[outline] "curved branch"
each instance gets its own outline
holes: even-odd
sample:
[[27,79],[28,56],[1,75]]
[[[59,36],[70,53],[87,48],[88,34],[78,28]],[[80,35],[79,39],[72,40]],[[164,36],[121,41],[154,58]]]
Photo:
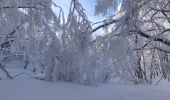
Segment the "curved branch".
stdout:
[[151,40],[156,41],[164,44],[168,46],[170,46],[170,40],[164,38],[158,37],[154,37],[145,33],[141,32],[143,31],[138,31],[137,34],[139,34],[139,35],[149,39],[153,39]]
[[[130,33],[134,33],[135,31],[136,34],[140,34],[139,35],[148,39],[153,39],[151,40],[156,41],[164,44],[168,46],[170,46],[170,40],[166,39],[167,38],[156,37],[149,35],[139,30],[131,30]],[[98,30],[99,30],[99,29],[112,24],[119,22],[119,20],[111,20],[111,21],[103,23],[104,24],[100,25],[92,30],[92,33]],[[165,32],[170,31],[169,29],[164,31],[162,32]]]
[[104,24],[100,25],[92,30],[92,33],[98,30],[99,30],[99,29],[112,24],[115,23],[120,22],[117,20],[111,20],[111,21],[103,23]]

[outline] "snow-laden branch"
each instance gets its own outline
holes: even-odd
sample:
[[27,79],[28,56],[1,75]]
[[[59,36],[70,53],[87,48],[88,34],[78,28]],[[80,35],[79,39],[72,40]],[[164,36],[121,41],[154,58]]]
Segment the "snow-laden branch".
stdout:
[[170,10],[168,9],[161,9],[150,7],[152,10],[160,12],[170,12]]
[[33,6],[16,6],[18,7],[14,6],[4,6],[0,8],[1,9],[7,9],[20,8],[32,8],[37,9],[37,7]]
[[115,23],[119,22],[119,20],[110,20],[112,21],[105,22],[102,24],[98,26],[92,30],[92,33],[100,29],[101,28],[106,27],[104,26],[108,26]]
[[23,9],[27,9],[28,7],[28,9],[33,8],[33,9],[42,10],[46,7],[49,7],[45,4],[47,3],[42,1],[41,2],[37,2],[35,6],[35,4],[28,4],[30,3],[27,4],[15,5],[16,6],[12,5],[5,5],[4,3],[4,6],[0,6],[0,10],[3,9],[11,9],[18,8],[19,10],[19,8]]
[[140,31],[136,32],[136,33],[143,37],[148,38],[146,39],[151,39],[151,40],[159,42],[164,44],[168,46],[170,46],[170,40],[166,39],[167,38],[156,37],[152,36],[142,32],[143,31]]
[[[13,39],[11,40],[8,39],[13,37],[11,36],[14,35],[16,31],[16,29],[17,31],[20,26],[21,25],[17,25],[15,29],[11,32],[9,34],[6,38],[4,42],[3,40],[3,43],[0,43],[0,47],[3,48],[8,48],[11,44],[8,42],[13,42]],[[1,36],[0,38],[1,40]]]
[[[143,32],[139,30],[131,30],[130,33],[134,33],[139,34],[139,35],[148,39],[153,39],[151,40],[156,41],[164,44],[170,46],[170,40],[166,39],[167,38],[155,37],[150,35]],[[113,20],[106,22],[98,26],[92,30],[92,33],[100,29],[101,28],[103,28],[112,24],[118,23],[120,21],[118,20]],[[169,32],[170,30],[170,29],[167,29],[161,32],[162,33]]]

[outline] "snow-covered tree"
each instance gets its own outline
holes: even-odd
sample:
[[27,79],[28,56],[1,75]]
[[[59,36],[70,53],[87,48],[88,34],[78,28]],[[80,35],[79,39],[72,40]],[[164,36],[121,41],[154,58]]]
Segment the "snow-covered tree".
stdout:
[[[169,51],[169,40],[168,36],[169,30],[169,10],[170,2],[167,0],[123,0],[120,8],[121,8],[120,12],[118,12],[115,17],[115,13],[114,13],[109,17],[108,21],[106,21],[101,25],[95,28],[93,31],[95,31],[100,28],[108,26],[113,29],[109,32],[117,36],[125,36],[129,38],[130,39],[130,43],[132,47],[130,51],[134,51],[133,52],[136,56],[136,62],[135,69],[130,69],[134,72],[133,73],[131,72],[134,77],[134,74],[136,78],[140,80],[149,82],[151,82],[147,80],[150,80],[154,72],[157,72],[161,74],[165,73],[169,75],[169,72],[162,71],[160,70],[164,70],[165,66],[162,62],[163,59],[158,57],[160,51],[168,55]],[[110,9],[115,8],[117,0],[97,0],[96,10],[96,14],[103,14],[110,13]],[[156,61],[158,66],[153,68],[153,66]],[[167,63],[166,66],[168,64],[166,60],[165,62]],[[150,55],[151,53],[152,57]],[[168,68],[168,66],[165,67]],[[102,6],[104,7],[99,7]]]
[[49,9],[51,8],[51,2],[53,1],[47,0],[33,0],[29,1],[25,0],[5,0],[7,1],[2,0],[1,3],[0,8],[1,6],[0,12],[0,16],[1,16],[0,20],[2,24],[1,24],[0,28],[1,32],[0,38],[1,44],[0,48],[1,56],[1,60],[0,62],[4,69],[6,63],[7,63],[12,60],[14,60],[16,56],[21,56],[23,60],[27,60],[28,57],[31,62],[38,63],[38,58],[40,55],[42,50],[39,50],[39,42],[41,41],[41,37],[44,30],[43,30],[45,26],[43,22],[49,20],[49,16],[51,16]]
[[[0,26],[1,33],[0,34],[0,67],[10,79],[12,77],[5,68],[6,64],[13,60],[20,60],[24,63],[23,68],[44,74],[44,79],[50,81],[63,81],[76,82],[84,84],[95,84],[99,82],[106,82],[113,78],[117,77],[137,83],[151,83],[156,76],[161,76],[168,79],[170,74],[169,59],[169,55],[170,37],[169,39],[170,25],[169,15],[170,9],[170,4],[169,0],[122,0],[121,5],[119,0],[96,0],[96,14],[108,15],[106,19],[95,25],[97,27],[91,26],[94,24],[89,21],[88,17],[84,11],[84,9],[78,0],[71,0],[68,16],[65,16],[62,8],[56,4],[51,0],[0,0],[0,22],[2,23]],[[93,33],[102,28],[103,28],[103,34],[95,37]],[[53,12],[52,5],[58,9],[57,13]]]

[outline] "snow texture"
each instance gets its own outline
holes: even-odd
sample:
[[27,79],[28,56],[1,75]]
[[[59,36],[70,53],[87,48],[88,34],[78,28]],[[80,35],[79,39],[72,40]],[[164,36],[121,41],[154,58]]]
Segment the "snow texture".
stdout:
[[16,79],[14,80],[1,80],[0,83],[0,100],[169,100],[170,96],[170,89],[167,88],[169,87],[153,86],[136,86],[132,85],[114,84],[100,84],[99,86],[95,87],[84,86],[82,85],[70,83],[54,83],[46,82],[38,80],[30,79]]

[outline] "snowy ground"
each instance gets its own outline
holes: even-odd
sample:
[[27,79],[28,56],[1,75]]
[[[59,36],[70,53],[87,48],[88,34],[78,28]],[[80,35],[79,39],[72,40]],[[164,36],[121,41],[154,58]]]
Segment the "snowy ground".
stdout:
[[13,80],[0,80],[0,100],[170,100],[170,83],[165,82],[161,83],[160,82],[160,86],[139,85],[138,86],[133,85],[117,84],[100,84],[97,86],[85,86],[77,84],[69,83],[55,83],[38,80],[33,79],[28,77],[26,78],[20,77],[22,78],[17,78]]
[[54,83],[46,82],[38,80],[30,79],[16,79],[14,80],[1,80],[0,83],[0,100],[170,100],[170,88],[163,87],[147,86],[136,86],[128,85],[108,84],[103,84],[96,87],[92,87],[84,86],[76,84],[68,83]]

